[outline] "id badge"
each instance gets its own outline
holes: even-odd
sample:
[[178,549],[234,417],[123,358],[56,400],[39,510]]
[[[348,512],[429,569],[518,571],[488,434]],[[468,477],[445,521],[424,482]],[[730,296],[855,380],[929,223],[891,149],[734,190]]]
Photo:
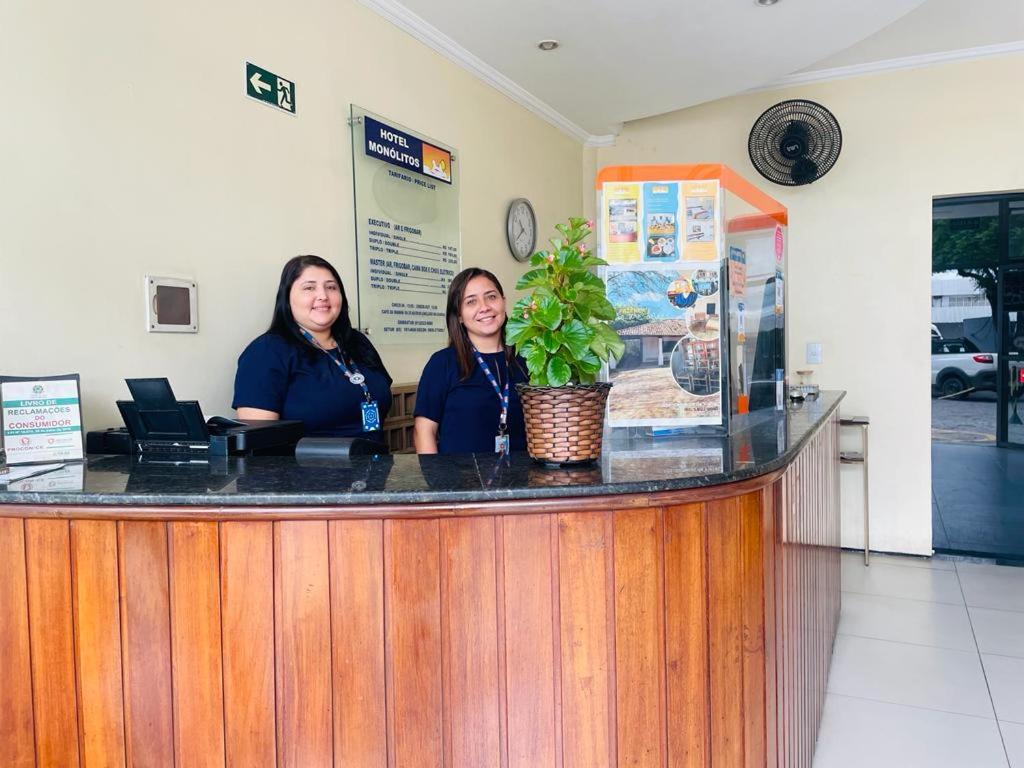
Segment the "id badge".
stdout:
[[500,434],[495,437],[495,453],[508,453],[510,450],[510,438],[508,434]]
[[376,401],[365,401],[361,403],[362,429],[367,432],[379,430],[381,427],[378,407]]

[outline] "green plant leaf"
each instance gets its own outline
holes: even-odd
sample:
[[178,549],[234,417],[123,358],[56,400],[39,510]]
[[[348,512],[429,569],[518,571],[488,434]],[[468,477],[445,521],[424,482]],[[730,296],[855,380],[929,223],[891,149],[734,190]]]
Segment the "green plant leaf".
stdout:
[[530,304],[532,300],[530,296],[525,296],[517,301],[509,315],[509,319],[510,323],[514,319],[520,321],[529,322],[527,315],[529,314]]
[[539,337],[539,342],[548,352],[552,353],[556,352],[560,345],[560,342],[555,333],[550,330],[544,330]]
[[547,269],[543,267],[535,269],[532,269],[523,274],[519,279],[516,285],[516,290],[525,290],[529,288],[545,285],[547,282]]
[[536,337],[544,330],[530,321],[522,319],[521,315],[509,317],[505,330],[506,343],[515,346],[521,353],[521,347],[528,341]]
[[547,263],[547,257],[548,253],[545,251],[538,251],[531,256],[530,261],[531,266],[536,267],[548,264]]
[[577,359],[585,355],[595,334],[593,330],[578,319],[572,319],[562,325],[559,331],[560,340],[563,346]]
[[546,370],[548,353],[536,340],[532,340],[524,346],[522,351],[526,361],[528,370],[531,375],[531,381],[533,376],[544,373]]
[[546,372],[549,386],[562,386],[569,382],[571,377],[571,373],[570,366],[560,357],[556,355],[552,357],[548,364]]
[[574,366],[574,380],[581,384],[590,384],[595,382],[602,367],[602,363],[600,359],[591,352],[585,357],[578,360]]
[[591,351],[587,349],[586,353],[578,357],[576,364],[579,369],[586,374],[595,375],[602,369],[602,361]]
[[583,268],[583,258],[576,249],[563,249],[564,253],[564,257],[560,259],[561,265],[566,269],[575,271]]
[[526,340],[523,337],[526,331],[532,326],[529,320],[523,319],[521,314],[512,313],[506,323],[505,332],[506,343],[513,345],[517,345]]
[[613,321],[616,316],[616,311],[613,305],[602,295],[599,296],[595,295],[592,300],[591,308],[593,317],[605,321]]
[[620,358],[624,350],[625,345],[615,330],[605,323],[598,323],[591,326],[595,332],[595,342],[603,349],[596,349],[593,343],[590,348],[603,360],[607,360],[610,357],[616,359]]
[[605,285],[603,280],[589,271],[581,271],[578,275],[574,275],[573,283],[578,290],[580,286],[591,288],[603,294],[605,291]]
[[554,296],[545,296],[539,299],[537,308],[531,315],[537,322],[549,329],[553,330],[557,328],[562,320],[562,308],[560,303]]
[[588,255],[583,260],[583,267],[588,268],[603,266],[607,266],[608,262],[594,255]]

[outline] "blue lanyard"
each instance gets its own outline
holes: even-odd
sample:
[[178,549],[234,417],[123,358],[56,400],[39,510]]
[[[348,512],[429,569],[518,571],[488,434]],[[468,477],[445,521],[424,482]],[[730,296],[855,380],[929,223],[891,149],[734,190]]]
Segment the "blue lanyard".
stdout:
[[349,380],[353,384],[361,387],[366,402],[372,402],[373,398],[367,386],[365,377],[353,362],[350,369],[344,362],[340,347],[337,350],[337,357],[331,354],[329,350],[323,348],[311,334],[303,328],[300,327],[300,331],[304,338],[323,352],[339,369]]
[[500,387],[495,377],[490,370],[479,351],[474,347],[473,351],[478,364],[497,394],[502,407],[499,424],[499,434],[503,435],[507,430],[507,417],[509,408],[510,374],[506,377],[503,388]]

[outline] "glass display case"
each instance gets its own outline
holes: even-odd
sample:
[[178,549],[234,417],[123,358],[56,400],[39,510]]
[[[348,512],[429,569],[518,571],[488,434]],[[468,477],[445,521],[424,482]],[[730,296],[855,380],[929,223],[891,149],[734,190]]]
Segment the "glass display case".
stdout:
[[784,206],[722,164],[607,166],[596,178],[598,255],[609,263],[601,271],[617,315],[614,325],[627,346],[623,357],[605,370],[606,379],[614,384],[609,399],[607,424],[612,430],[627,428],[651,435],[682,433],[728,433],[736,415],[785,407],[785,328],[787,212]]

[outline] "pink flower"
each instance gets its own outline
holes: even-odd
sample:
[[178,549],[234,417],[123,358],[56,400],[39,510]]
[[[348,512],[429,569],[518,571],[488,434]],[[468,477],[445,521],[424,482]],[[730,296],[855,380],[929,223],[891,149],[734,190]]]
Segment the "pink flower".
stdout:
[[553,262],[555,258],[554,254],[550,253],[546,256],[546,260],[550,263],[554,263]]
[[587,246],[586,243],[579,243],[577,247],[578,249],[581,254],[585,254],[587,250]]
[[592,219],[588,219],[587,221],[586,219],[585,225],[587,229],[593,230],[594,226],[594,222]]

